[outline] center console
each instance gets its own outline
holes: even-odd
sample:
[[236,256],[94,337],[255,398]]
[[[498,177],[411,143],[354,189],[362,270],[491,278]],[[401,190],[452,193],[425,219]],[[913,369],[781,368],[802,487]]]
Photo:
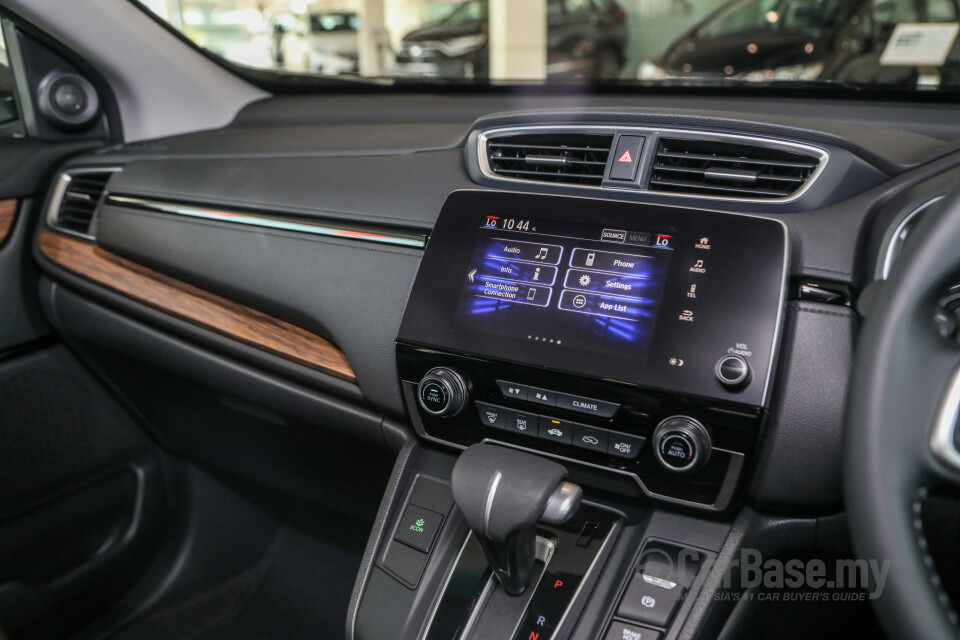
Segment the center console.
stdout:
[[576,464],[607,489],[715,512],[730,509],[757,444],[767,406],[784,302],[788,244],[785,226],[776,220],[672,207],[629,204],[604,200],[481,191],[459,191],[448,197],[429,241],[398,336],[397,356],[405,403],[421,438],[459,449],[484,441],[522,449]]
[[348,633],[349,640],[433,640],[602,638],[606,640],[675,640],[715,605],[702,597],[711,568],[728,538],[740,488],[758,445],[768,406],[785,297],[788,241],[785,226],[775,220],[683,208],[631,204],[606,200],[483,191],[461,191],[449,195],[426,248],[397,339],[397,357],[404,399],[418,437],[402,451],[368,550],[371,565],[362,571]]

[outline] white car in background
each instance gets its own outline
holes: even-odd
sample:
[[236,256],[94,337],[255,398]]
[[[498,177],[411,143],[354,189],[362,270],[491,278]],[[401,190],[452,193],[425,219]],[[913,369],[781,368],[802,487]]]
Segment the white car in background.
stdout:
[[357,13],[352,11],[314,11],[309,12],[307,65],[309,72],[320,73],[327,75],[356,74],[359,70],[358,59],[359,44],[358,39],[359,19]]

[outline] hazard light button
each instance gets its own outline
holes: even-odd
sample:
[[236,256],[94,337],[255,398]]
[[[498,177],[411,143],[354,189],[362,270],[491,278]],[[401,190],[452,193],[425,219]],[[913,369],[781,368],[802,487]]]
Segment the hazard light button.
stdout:
[[635,181],[637,177],[640,155],[644,141],[644,137],[623,135],[618,139],[609,176],[610,180],[621,181]]

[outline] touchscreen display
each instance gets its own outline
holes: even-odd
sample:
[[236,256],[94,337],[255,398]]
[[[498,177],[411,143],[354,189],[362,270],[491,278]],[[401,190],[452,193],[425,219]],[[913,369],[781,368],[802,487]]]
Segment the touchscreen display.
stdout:
[[461,327],[488,334],[570,347],[646,360],[649,352],[673,252],[671,235],[644,230],[577,224],[550,220],[489,215],[482,221],[463,285],[455,320]]
[[[531,194],[462,191],[449,195],[428,242],[397,339],[401,342],[627,384],[763,406],[784,301],[788,243],[785,226],[777,220],[675,207]],[[715,369],[720,358],[730,353],[745,357],[752,372],[749,386],[732,392],[718,382]]]

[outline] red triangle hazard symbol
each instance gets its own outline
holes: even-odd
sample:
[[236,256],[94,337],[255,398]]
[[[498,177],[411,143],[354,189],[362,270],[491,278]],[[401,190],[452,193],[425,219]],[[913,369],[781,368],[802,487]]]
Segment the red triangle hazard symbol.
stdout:
[[629,149],[622,154],[618,160],[618,162],[628,163],[632,163],[633,161],[632,157],[630,153]]

